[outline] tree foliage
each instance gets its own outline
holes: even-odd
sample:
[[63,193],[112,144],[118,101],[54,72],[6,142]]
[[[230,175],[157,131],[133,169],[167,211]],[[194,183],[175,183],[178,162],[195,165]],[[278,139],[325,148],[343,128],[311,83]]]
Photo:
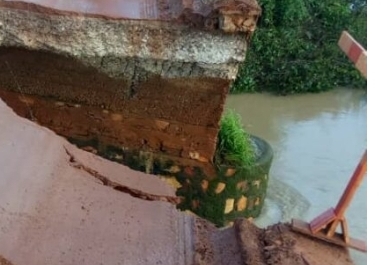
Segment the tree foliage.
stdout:
[[248,51],[247,58],[240,70],[237,79],[232,87],[232,92],[271,91],[280,94],[287,94],[305,92],[318,92],[328,90],[338,86],[357,87],[366,87],[366,82],[340,49],[337,43],[343,29],[348,31],[367,49],[367,1],[354,0],[259,0],[263,11],[258,27],[253,36]]

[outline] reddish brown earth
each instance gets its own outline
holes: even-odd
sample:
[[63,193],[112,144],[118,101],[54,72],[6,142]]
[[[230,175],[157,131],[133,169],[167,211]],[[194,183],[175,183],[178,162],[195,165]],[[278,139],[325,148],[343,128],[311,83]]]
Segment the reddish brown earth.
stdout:
[[83,264],[134,264],[237,265],[243,264],[250,265],[308,265],[345,265],[352,264],[346,250],[292,232],[287,225],[276,225],[264,230],[256,227],[245,219],[238,219],[231,228],[217,229],[210,223],[195,216],[178,211],[174,205],[180,200],[174,196],[174,191],[157,177],[141,173],[78,149],[50,131],[18,116],[0,100],[0,265]]

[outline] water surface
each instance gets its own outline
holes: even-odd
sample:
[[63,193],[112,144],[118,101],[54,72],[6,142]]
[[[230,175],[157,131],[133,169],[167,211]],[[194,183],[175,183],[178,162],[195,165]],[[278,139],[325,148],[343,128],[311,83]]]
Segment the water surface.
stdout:
[[[289,221],[293,218],[299,218],[309,221],[330,207],[335,207],[355,168],[367,146],[367,97],[365,91],[348,89],[336,89],[326,93],[286,96],[275,96],[267,94],[252,94],[230,95],[226,103],[226,107],[237,111],[240,115],[247,131],[268,141],[274,149],[274,160],[272,165],[268,192],[263,212],[256,222],[260,226],[265,226],[280,221]],[[352,237],[367,240],[367,178],[366,176],[346,213],[350,233]],[[366,255],[355,251],[351,251],[352,257],[356,265],[367,265]]]

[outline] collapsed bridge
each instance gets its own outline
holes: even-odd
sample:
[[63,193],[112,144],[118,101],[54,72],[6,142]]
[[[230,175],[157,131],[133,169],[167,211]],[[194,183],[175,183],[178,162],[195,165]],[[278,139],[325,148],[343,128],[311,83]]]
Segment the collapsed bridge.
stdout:
[[272,154],[267,143],[257,138],[253,138],[266,157],[255,163],[255,169],[250,172],[227,165],[218,165],[214,163],[220,121],[231,82],[235,79],[239,66],[245,59],[250,34],[254,31],[261,10],[256,1],[201,1],[151,0],[117,1],[112,4],[98,0],[68,2],[38,1],[0,1],[0,97],[18,114],[52,130],[81,148],[146,173],[159,175],[175,187],[179,197],[183,199],[180,208],[191,210],[221,226],[229,223],[237,216],[251,218],[259,214],[265,197],[269,170]]

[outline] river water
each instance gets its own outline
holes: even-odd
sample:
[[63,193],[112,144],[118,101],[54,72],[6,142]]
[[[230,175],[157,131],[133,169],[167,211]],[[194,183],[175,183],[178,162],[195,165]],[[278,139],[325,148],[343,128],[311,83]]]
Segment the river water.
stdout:
[[[267,94],[252,94],[230,95],[227,100],[226,107],[234,110],[240,114],[246,130],[250,133],[258,136],[266,140],[272,145],[274,152],[274,158],[271,169],[268,192],[262,214],[256,221],[257,225],[263,227],[280,221],[287,222],[294,218],[298,218],[309,221],[330,207],[335,207],[355,168],[367,146],[367,93],[361,90],[339,89],[324,93],[286,96],[275,96]],[[363,181],[346,213],[350,233],[352,237],[367,240],[367,176]],[[367,255],[356,251],[351,251],[352,258],[356,265],[367,265]]]

